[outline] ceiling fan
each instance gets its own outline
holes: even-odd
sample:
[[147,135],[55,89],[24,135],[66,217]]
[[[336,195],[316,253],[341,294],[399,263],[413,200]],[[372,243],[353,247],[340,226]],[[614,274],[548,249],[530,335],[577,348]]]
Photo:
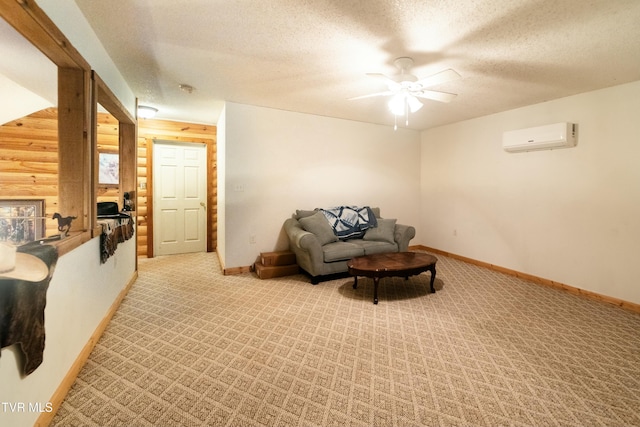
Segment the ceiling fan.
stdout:
[[391,77],[380,73],[367,73],[367,75],[383,80],[387,84],[388,90],[371,94],[349,98],[350,100],[354,100],[382,96],[391,96],[388,105],[392,113],[396,116],[405,116],[407,126],[409,112],[413,113],[419,110],[423,105],[418,98],[447,102],[451,101],[458,95],[450,93],[426,89],[429,87],[439,84],[455,80],[461,77],[457,72],[452,69],[445,70],[424,78],[420,79],[409,72],[414,62],[412,58],[408,57],[399,57],[394,61],[394,65],[399,69],[400,73]]

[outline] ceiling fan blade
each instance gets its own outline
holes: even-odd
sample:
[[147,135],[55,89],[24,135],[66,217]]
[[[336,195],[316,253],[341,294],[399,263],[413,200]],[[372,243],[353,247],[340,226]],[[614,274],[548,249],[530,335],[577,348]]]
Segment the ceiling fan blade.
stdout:
[[366,75],[372,77],[385,80],[389,80],[395,82],[392,78],[381,73],[366,73]]
[[447,103],[451,101],[456,98],[457,94],[428,90],[424,90],[417,92],[412,92],[413,95],[419,98],[434,100]]
[[366,73],[367,76],[373,77],[379,80],[381,80],[389,86],[387,87],[391,90],[397,90],[400,86],[400,84],[395,80],[393,78],[383,74],[379,73]]
[[461,78],[460,74],[458,74],[455,70],[451,69],[446,70],[442,71],[425,78],[421,79],[417,81],[412,84],[413,87],[427,87],[455,80]]
[[347,99],[350,100],[354,100],[367,98],[372,97],[382,96],[386,96],[394,94],[394,92],[392,91],[387,91],[383,92],[380,92],[366,95],[349,98]]

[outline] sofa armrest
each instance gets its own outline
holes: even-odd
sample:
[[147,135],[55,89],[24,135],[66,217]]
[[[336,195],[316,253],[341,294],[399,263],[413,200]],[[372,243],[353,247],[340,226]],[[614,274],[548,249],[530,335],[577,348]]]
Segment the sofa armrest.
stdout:
[[398,245],[400,252],[404,252],[408,250],[409,241],[415,236],[415,227],[401,224],[396,224],[394,232],[394,239]]
[[284,226],[285,232],[286,232],[292,249],[297,248],[309,251],[316,247],[320,249],[320,245],[319,241],[315,235],[303,229],[298,221],[293,218],[290,218],[285,221]]
[[303,229],[298,221],[294,218],[288,218],[284,224],[284,228],[289,240],[290,250],[295,253],[298,265],[311,274],[316,276],[321,271],[324,258],[321,245],[319,239],[313,234]]
[[322,251],[321,247],[320,242],[316,235],[307,231],[302,230],[294,232],[293,241],[294,245],[301,249],[311,252],[318,251],[316,252],[320,254]]

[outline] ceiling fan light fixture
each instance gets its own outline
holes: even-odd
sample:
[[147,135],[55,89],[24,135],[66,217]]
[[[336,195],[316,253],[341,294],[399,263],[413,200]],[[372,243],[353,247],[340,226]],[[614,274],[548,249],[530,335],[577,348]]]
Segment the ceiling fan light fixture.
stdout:
[[393,96],[392,96],[388,103],[388,108],[394,115],[399,116],[403,116],[405,113],[405,98],[404,94],[399,93]]
[[394,115],[399,116],[404,116],[408,114],[408,112],[415,113],[424,106],[415,96],[405,93],[399,93],[390,98],[388,104],[388,108]]
[[415,96],[411,95],[409,95],[407,101],[411,113],[414,113],[421,109],[423,106],[422,102],[418,100]]
[[459,79],[461,75],[452,69],[447,69],[431,75],[425,78],[419,78],[409,72],[414,63],[413,59],[409,57],[399,57],[393,62],[400,73],[392,76],[379,73],[367,73],[368,76],[378,78],[386,82],[388,90],[355,97],[348,99],[353,100],[392,95],[387,104],[390,111],[394,116],[395,129],[397,129],[397,117],[404,117],[407,127],[409,120],[409,114],[417,112],[423,107],[421,99],[428,99],[443,102],[450,102],[455,98],[456,94],[427,89],[426,88]]
[[139,118],[148,119],[155,117],[155,116],[158,111],[158,109],[149,106],[139,105],[137,110],[138,116]]

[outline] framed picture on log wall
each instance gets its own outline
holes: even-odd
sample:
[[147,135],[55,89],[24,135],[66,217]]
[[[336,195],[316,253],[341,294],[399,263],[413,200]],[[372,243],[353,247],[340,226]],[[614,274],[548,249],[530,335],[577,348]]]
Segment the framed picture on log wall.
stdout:
[[119,154],[109,153],[103,152],[99,152],[99,172],[98,183],[101,185],[119,185]]
[[45,201],[40,199],[26,200],[11,199],[7,200],[0,200],[0,241],[9,242],[15,245],[19,245],[45,237]]

